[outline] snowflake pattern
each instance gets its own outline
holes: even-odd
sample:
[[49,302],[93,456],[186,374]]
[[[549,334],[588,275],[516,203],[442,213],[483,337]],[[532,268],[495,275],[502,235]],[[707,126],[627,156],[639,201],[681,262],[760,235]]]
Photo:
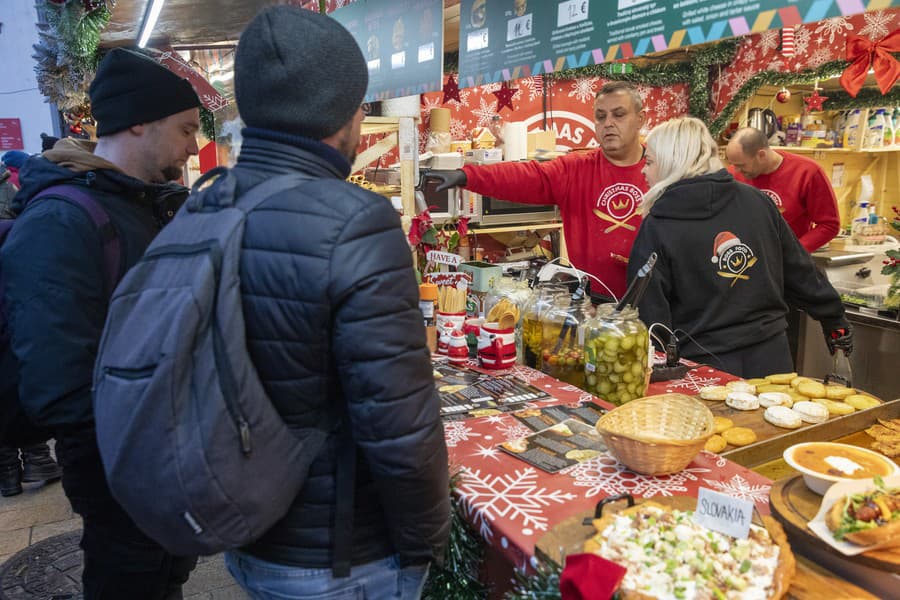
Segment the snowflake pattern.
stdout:
[[490,458],[494,460],[499,462],[500,451],[497,447],[493,446],[484,446],[480,444],[476,444],[478,449],[470,455],[484,459]]
[[703,480],[710,488],[733,497],[753,502],[759,504],[768,504],[771,486],[767,485],[751,485],[741,474],[735,474],[729,481],[720,481],[708,479]]
[[783,70],[784,66],[784,62],[781,58],[777,58],[768,63],[767,69],[771,71],[779,71]]
[[807,58],[807,65],[810,67],[818,67],[830,60],[831,54],[827,48],[818,48]]
[[512,369],[511,373],[519,379],[527,383],[532,384],[547,376],[535,369],[519,365],[515,365]]
[[496,431],[504,441],[510,441],[520,439],[534,433],[531,429],[526,426],[516,419],[511,417],[497,423]]
[[868,37],[873,40],[877,40],[883,38],[889,33],[891,24],[895,15],[890,14],[885,11],[876,11],[871,13],[864,13],[865,25],[859,30],[859,35]]
[[763,53],[772,50],[776,50],[780,44],[781,31],[777,29],[769,30],[763,32],[760,37],[760,46],[762,49]]
[[[479,99],[480,103],[480,107],[472,111],[474,116],[478,118],[477,125],[480,126],[488,126],[494,116],[498,114],[496,110],[496,103],[489,102],[483,96]],[[458,140],[462,138],[454,138]]]
[[812,32],[810,28],[801,26],[796,28],[795,35],[795,55],[802,55],[806,53],[809,47],[812,35]]
[[849,22],[848,17],[843,16],[839,16],[823,20],[815,30],[815,33],[827,34],[829,43],[833,43],[837,34],[844,33],[844,29],[849,32],[854,30],[853,24]]
[[524,89],[528,91],[528,101],[530,102],[542,96],[543,92],[543,77],[539,75],[537,76],[525,78],[519,81],[519,88]]
[[559,472],[573,478],[575,487],[588,487],[585,497],[590,498],[598,495],[609,496],[625,493],[650,498],[657,496],[671,496],[683,494],[688,491],[687,481],[700,481],[700,474],[711,473],[710,469],[698,467],[689,467],[678,473],[659,477],[646,476],[634,473],[618,462],[609,454],[603,454],[595,458],[579,463]]
[[475,432],[469,427],[467,427],[465,421],[452,421],[444,423],[444,436],[447,447],[451,448],[455,447],[461,442],[468,441],[473,437],[481,437],[481,434]]
[[220,94],[212,94],[204,93],[201,98],[203,105],[209,110],[213,112],[217,111],[227,106],[228,102],[226,98]]
[[756,49],[751,46],[744,54],[742,58],[747,61],[751,62],[755,62],[757,59]]
[[690,370],[683,379],[671,381],[667,387],[667,392],[671,392],[675,389],[685,389],[697,393],[704,387],[716,385],[722,380],[718,377],[705,377]]
[[533,468],[529,467],[509,473],[494,475],[464,467],[460,472],[458,487],[462,506],[469,520],[476,525],[483,538],[491,542],[494,534],[491,522],[499,518],[514,522],[523,529],[547,531],[549,523],[549,517],[545,515],[545,508],[553,504],[562,505],[576,498],[575,494],[555,489],[551,490],[543,487],[538,487],[538,472]]
[[482,94],[487,95],[491,94],[501,89],[503,83],[497,82],[495,83],[491,83],[481,86],[481,90]]
[[452,140],[461,140],[468,139],[469,135],[469,129],[464,121],[459,119],[451,119],[450,132]]
[[423,119],[426,123],[430,117],[430,113],[432,109],[442,107],[442,98],[441,96],[430,98],[423,94],[421,97],[423,102],[421,109]]
[[574,97],[584,104],[594,100],[596,93],[596,87],[600,78],[592,77],[590,78],[583,78],[574,80],[571,84],[571,89],[568,93],[568,97]]
[[687,114],[688,110],[688,99],[685,94],[672,91],[670,91],[671,103],[672,101],[671,108],[673,116],[682,116]]

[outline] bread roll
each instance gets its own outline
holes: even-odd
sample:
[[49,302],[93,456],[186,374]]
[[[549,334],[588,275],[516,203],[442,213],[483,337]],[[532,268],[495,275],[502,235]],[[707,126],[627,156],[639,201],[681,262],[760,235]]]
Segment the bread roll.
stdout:
[[770,375],[765,378],[768,381],[773,384],[790,384],[791,381],[798,376],[797,373],[791,372],[793,373],[788,373],[774,374]]
[[863,410],[881,405],[880,401],[873,397],[860,394],[854,394],[845,398],[844,402],[858,410]]
[[841,416],[853,413],[857,409],[843,402],[832,400],[825,398],[821,398],[819,399],[813,399],[814,402],[821,404],[827,408],[830,415],[837,416]]
[[826,389],[823,384],[815,381],[806,381],[800,383],[797,387],[797,391],[801,394],[809,398],[824,398],[826,395]]
[[826,385],[826,398],[832,400],[842,400],[856,393],[856,390],[842,385]]

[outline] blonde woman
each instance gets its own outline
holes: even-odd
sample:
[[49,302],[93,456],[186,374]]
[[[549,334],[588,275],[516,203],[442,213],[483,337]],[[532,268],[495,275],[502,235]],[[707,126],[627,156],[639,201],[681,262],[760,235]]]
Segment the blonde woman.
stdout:
[[629,279],[654,251],[659,255],[653,278],[639,306],[642,320],[649,325],[658,321],[676,332],[681,355],[743,377],[755,377],[794,370],[785,333],[788,298],[820,322],[831,352],[837,346],[849,352],[851,336],[839,295],[819,272],[772,202],[761,191],[734,180],[718,159],[718,148],[704,124],[696,118],[677,118],[656,126],[647,137],[645,174],[649,187],[643,202],[644,219],[630,255]]

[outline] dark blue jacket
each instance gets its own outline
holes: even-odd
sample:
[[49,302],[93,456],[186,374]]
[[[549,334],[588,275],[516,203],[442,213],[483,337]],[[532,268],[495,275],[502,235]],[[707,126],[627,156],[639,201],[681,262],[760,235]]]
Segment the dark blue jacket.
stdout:
[[[411,259],[398,216],[386,199],[343,180],[349,173],[348,161],[329,146],[309,140],[247,129],[235,172],[239,195],[264,180],[286,173],[303,171],[313,179],[263,202],[247,219],[240,266],[243,308],[250,354],[268,394],[288,424],[299,427],[315,427],[337,405],[347,406],[358,454],[353,531],[353,564],[361,564],[398,552],[403,563],[421,563],[440,558],[449,533],[449,494],[447,453]],[[335,470],[338,435],[332,434],[312,466],[309,478],[287,515],[247,551],[267,561],[311,568],[330,567],[335,499]]]
[[120,240],[122,273],[136,263],[160,228],[163,219],[185,199],[187,190],[182,186],[164,186],[148,184],[112,169],[75,172],[38,155],[28,160],[20,173],[22,188],[14,199],[14,210],[20,214],[0,252],[1,289],[5,295],[11,338],[10,345],[18,366],[18,373],[1,373],[4,378],[19,376],[19,399],[28,416],[39,425],[53,429],[82,429],[93,423],[91,395],[92,373],[111,290],[105,289],[102,239],[86,211],[73,203],[46,197],[26,206],[28,200],[47,187],[63,183],[79,185],[88,190],[107,212]]

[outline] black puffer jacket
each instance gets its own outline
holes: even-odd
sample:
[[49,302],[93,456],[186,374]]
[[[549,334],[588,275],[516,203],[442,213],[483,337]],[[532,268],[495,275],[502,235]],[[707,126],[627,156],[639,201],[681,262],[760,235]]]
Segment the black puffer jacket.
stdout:
[[[263,202],[247,219],[240,266],[243,306],[250,354],[269,396],[290,426],[309,427],[319,424],[336,405],[348,405],[358,456],[353,533],[353,564],[362,564],[397,552],[405,565],[440,559],[449,533],[448,461],[416,286],[410,255],[397,214],[386,199],[344,181],[350,164],[332,148],[319,142],[247,128],[235,173],[239,194],[276,175],[300,171],[315,179]],[[312,465],[309,478],[286,517],[245,550],[267,561],[311,568],[331,566],[337,434],[333,434]]]
[[[28,159],[20,173],[22,188],[14,199],[14,210],[20,214],[0,252],[0,270],[9,320],[12,353],[18,362],[18,374],[12,362],[4,360],[3,382],[19,376],[18,390],[23,408],[35,423],[53,429],[80,429],[93,424],[91,393],[93,367],[111,292],[105,289],[102,237],[85,210],[75,204],[46,197],[27,205],[32,196],[57,183],[83,186],[107,212],[121,242],[120,276],[137,262],[168,216],[182,204],[189,191],[184,186],[147,184],[120,171],[91,153],[92,145],[65,139],[46,155],[74,168],[68,168],[39,155]],[[111,168],[89,168],[106,163]]]

